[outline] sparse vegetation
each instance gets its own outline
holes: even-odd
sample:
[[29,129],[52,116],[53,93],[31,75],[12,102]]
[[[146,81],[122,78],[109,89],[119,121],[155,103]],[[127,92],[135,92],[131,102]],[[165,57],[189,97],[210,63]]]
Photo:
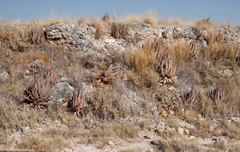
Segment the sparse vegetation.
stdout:
[[[87,51],[70,51],[65,43],[67,38],[60,35],[57,39],[47,40],[44,29],[58,23],[70,23],[69,18],[61,19],[53,18],[45,22],[34,20],[29,24],[22,24],[17,21],[13,23],[0,23],[0,128],[0,149],[14,149],[44,151],[59,151],[70,146],[73,141],[79,144],[95,144],[100,149],[109,145],[110,140],[118,145],[118,141],[139,139],[143,140],[142,134],[148,133],[153,134],[153,138],[159,138],[157,143],[152,142],[153,148],[164,151],[201,151],[202,147],[197,142],[193,142],[190,138],[210,139],[214,136],[223,138],[228,141],[222,144],[218,142],[203,146],[207,149],[226,151],[229,147],[228,143],[232,144],[235,140],[239,140],[239,109],[240,105],[239,96],[240,83],[239,70],[239,46],[235,39],[240,35],[236,31],[235,36],[227,36],[232,31],[222,32],[219,27],[208,19],[203,19],[196,22],[191,34],[179,37],[173,39],[170,27],[159,30],[158,25],[181,25],[183,20],[159,20],[155,12],[149,12],[144,17],[130,16],[124,20],[110,19],[108,12],[100,19],[93,18],[89,21],[85,18],[75,19],[76,26],[88,25],[86,32],[93,32],[80,40],[68,43],[72,45],[87,45]],[[52,99],[52,91],[54,86],[64,82],[68,83],[70,87],[77,91],[73,98],[61,100],[57,105]],[[39,107],[47,105],[45,109],[32,107],[27,104],[22,104],[22,100],[35,106]],[[85,115],[77,118],[73,113]],[[239,150],[239,144],[235,144],[235,149]],[[183,121],[185,125],[180,125],[179,121]],[[17,140],[12,140],[14,136],[18,136]],[[138,28],[143,31],[133,31]],[[24,87],[30,84],[24,92]],[[224,26],[231,28],[229,24]],[[68,112],[67,106],[72,112]],[[177,129],[183,129],[183,133]]]

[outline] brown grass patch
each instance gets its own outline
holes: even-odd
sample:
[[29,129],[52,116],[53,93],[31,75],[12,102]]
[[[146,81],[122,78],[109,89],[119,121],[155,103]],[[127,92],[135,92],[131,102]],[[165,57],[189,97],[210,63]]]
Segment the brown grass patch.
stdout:
[[141,72],[147,69],[147,68],[151,68],[154,69],[155,67],[156,62],[155,53],[152,49],[148,48],[142,48],[144,49],[140,49],[131,53],[126,51],[125,58],[126,63],[130,69],[132,69],[137,72]]
[[152,26],[157,26],[158,24],[158,19],[157,12],[155,11],[150,11],[152,10],[148,11],[147,11],[144,16],[143,21],[143,22]]
[[202,29],[206,30],[212,27],[213,25],[213,24],[210,20],[210,18],[206,18],[208,19],[202,19],[196,22],[196,26],[200,29]]
[[168,47],[169,53],[173,58],[177,64],[182,63],[183,63],[189,60],[190,56],[190,48],[188,44],[185,43],[187,42],[181,41],[177,41],[179,42],[175,45],[171,47]]
[[89,105],[90,105],[92,112],[95,116],[96,118],[105,119],[113,119],[119,117],[125,117],[128,115],[129,111],[129,110],[128,106],[124,105],[124,103],[121,99],[120,94],[117,92],[118,91],[111,86],[109,85],[101,88],[99,88],[94,92],[93,92],[87,97],[90,99],[87,99]]
[[51,152],[59,151],[63,149],[69,145],[69,143],[59,131],[58,134],[53,137],[46,137],[37,134],[25,137],[18,143],[16,147],[20,149],[27,150],[44,151],[53,151]]

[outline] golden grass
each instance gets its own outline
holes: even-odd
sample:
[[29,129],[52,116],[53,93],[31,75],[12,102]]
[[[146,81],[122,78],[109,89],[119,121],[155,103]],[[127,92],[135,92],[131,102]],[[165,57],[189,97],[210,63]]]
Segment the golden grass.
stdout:
[[142,22],[142,18],[140,16],[131,14],[132,15],[128,15],[125,17],[121,18],[118,22],[125,23],[141,23]]
[[178,64],[183,63],[189,60],[190,56],[190,49],[188,44],[185,43],[187,42],[182,41],[178,41],[177,44],[171,47],[168,47],[168,51],[169,53],[173,58],[177,65]]
[[206,30],[212,27],[213,27],[213,23],[209,20],[211,19],[209,18],[205,19],[201,19],[197,21],[195,25],[200,29],[202,29]]
[[158,16],[156,11],[149,10],[151,11],[147,11],[144,16],[143,18],[143,22],[147,24],[150,24],[152,26],[157,26],[158,24]]
[[150,67],[150,68],[154,69],[156,62],[155,54],[153,50],[149,48],[144,48],[135,51],[131,53],[130,52],[126,52],[125,59],[127,64],[129,68],[135,70],[137,72],[141,72],[145,70]]
[[78,25],[83,24],[88,24],[89,22],[87,18],[83,17],[79,18],[76,18],[74,22],[75,23]]

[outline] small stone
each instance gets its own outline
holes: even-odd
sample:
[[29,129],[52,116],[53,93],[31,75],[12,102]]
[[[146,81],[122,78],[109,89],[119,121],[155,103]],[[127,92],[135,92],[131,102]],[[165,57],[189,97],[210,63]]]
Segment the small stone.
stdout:
[[178,133],[181,135],[185,134],[184,133],[184,129],[180,127],[178,127]]
[[107,144],[111,146],[112,146],[116,145],[111,141],[108,141]]

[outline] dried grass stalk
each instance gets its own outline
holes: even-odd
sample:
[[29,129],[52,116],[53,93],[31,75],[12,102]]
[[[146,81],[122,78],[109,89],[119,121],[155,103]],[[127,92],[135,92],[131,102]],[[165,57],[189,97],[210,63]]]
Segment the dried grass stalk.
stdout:
[[51,85],[55,85],[57,82],[59,78],[58,75],[58,73],[55,67],[53,67],[47,71],[46,76],[46,77],[50,79],[50,81]]

